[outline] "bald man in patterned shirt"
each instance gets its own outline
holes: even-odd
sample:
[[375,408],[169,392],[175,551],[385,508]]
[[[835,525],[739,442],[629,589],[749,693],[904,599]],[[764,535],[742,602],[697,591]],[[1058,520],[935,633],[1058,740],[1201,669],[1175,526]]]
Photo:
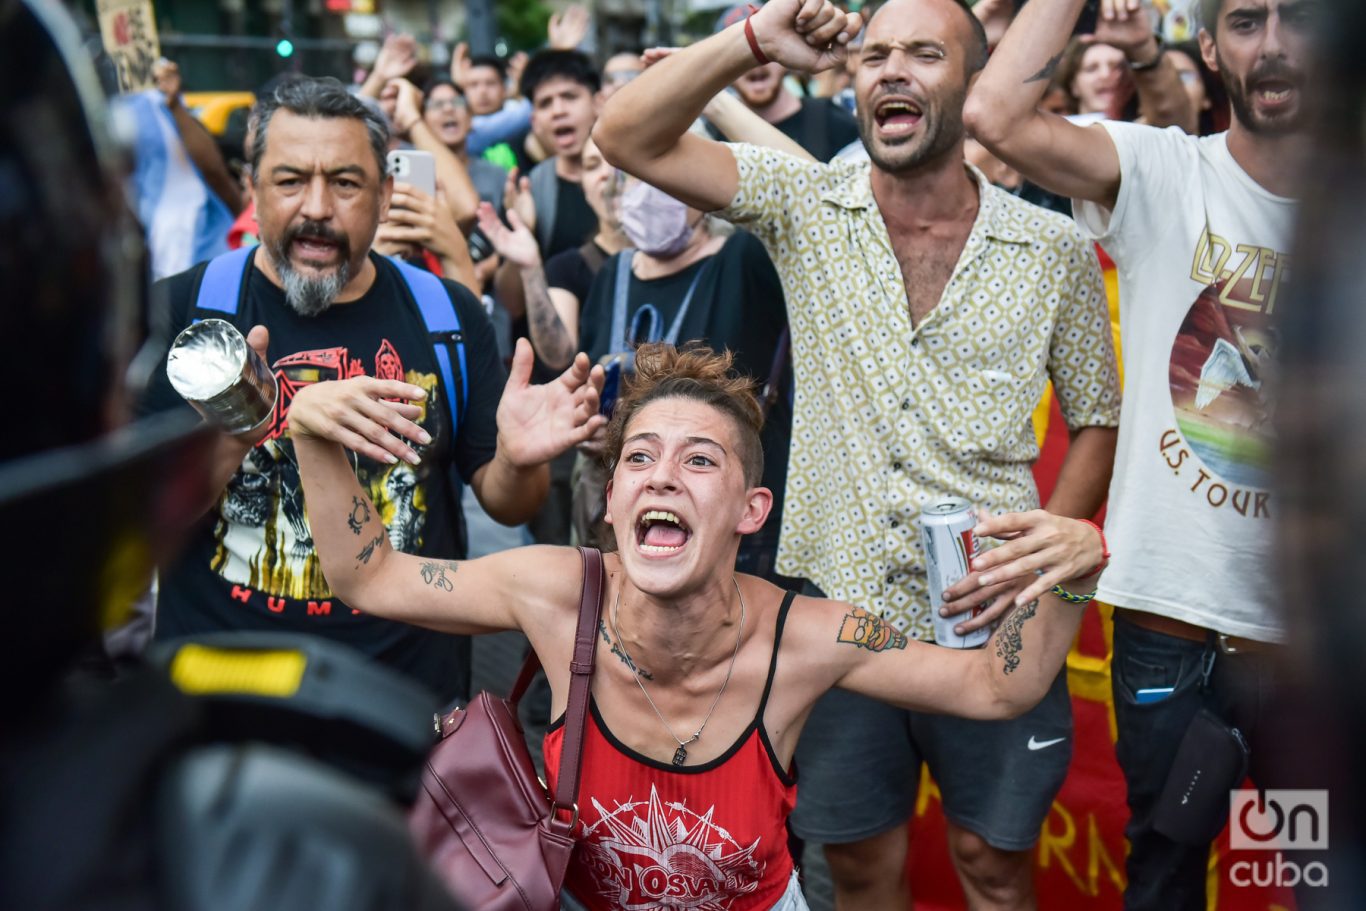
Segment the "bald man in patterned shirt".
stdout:
[[[1064,517],[1091,517],[1103,502],[1112,467],[1119,402],[1116,362],[1095,251],[1071,222],[998,191],[963,160],[962,108],[970,81],[986,62],[986,43],[980,25],[961,0],[892,0],[871,19],[855,77],[860,129],[871,162],[817,164],[749,145],[715,143],[685,131],[709,99],[759,60],[810,73],[839,63],[862,22],[821,0],[774,0],[742,22],[656,65],[615,95],[594,134],[608,160],[686,202],[743,225],[766,243],[787,295],[796,382],[794,431],[777,570],[878,614],[912,638],[933,638],[917,517],[923,505],[950,496],[966,497],[981,513],[1020,512],[1040,506],[1030,466],[1039,453],[1029,419],[1050,378],[1073,439],[1050,502],[1050,535],[1076,542],[1099,564],[1104,546],[1096,529]],[[986,723],[912,713],[836,691],[815,709],[797,753],[803,782],[792,826],[805,838],[826,845],[839,909],[906,909],[911,898],[902,874],[921,761],[928,764],[940,787],[949,826],[949,847],[972,908],[1033,907],[1029,851],[1065,775],[1071,752],[1071,714],[1064,672],[1039,707],[1013,721]],[[1015,605],[1034,573],[1014,578],[972,578],[949,608],[959,613],[988,600],[987,611],[958,625],[963,632],[995,621]],[[1027,543],[1036,567],[1055,572],[1047,539]]]

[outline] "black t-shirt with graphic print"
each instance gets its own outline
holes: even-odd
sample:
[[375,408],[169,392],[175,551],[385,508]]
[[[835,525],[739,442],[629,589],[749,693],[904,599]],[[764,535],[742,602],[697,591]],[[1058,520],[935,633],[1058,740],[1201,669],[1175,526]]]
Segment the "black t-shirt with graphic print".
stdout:
[[[194,529],[181,556],[161,574],[156,636],[163,639],[230,630],[312,633],[347,644],[427,685],[445,699],[468,695],[468,640],[361,614],[331,595],[314,549],[286,416],[294,393],[310,383],[360,375],[403,380],[429,390],[421,423],[434,442],[420,449],[421,465],[385,464],[347,452],[397,550],[441,559],[463,556],[461,518],[451,472],[466,480],[493,457],[496,446],[496,410],[505,377],[490,324],[480,304],[460,285],[442,282],[456,305],[465,340],[469,396],[455,440],[451,439],[451,419],[430,336],[395,267],[372,253],[378,274],[370,290],[357,301],[334,305],[316,317],[302,317],[288,307],[283,293],[259,269],[251,268],[242,305],[231,321],[245,334],[256,323],[270,329],[268,360],[279,382],[279,401],[268,436],[249,453],[217,504]],[[190,324],[204,265],[161,281],[153,289],[154,305],[167,307],[172,328]],[[170,385],[163,364],[141,405],[145,412],[187,406]],[[358,532],[353,543],[359,561],[377,542]],[[365,506],[358,504],[355,517],[364,519]]]

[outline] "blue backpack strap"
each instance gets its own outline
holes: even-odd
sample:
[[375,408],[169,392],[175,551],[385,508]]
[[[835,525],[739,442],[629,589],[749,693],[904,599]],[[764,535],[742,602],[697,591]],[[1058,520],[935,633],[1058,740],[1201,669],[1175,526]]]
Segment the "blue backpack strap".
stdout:
[[201,279],[195,303],[196,312],[193,321],[198,323],[202,318],[197,311],[219,312],[227,316],[237,315],[247,272],[250,267],[255,246],[250,246],[222,254],[209,261]]
[[[461,413],[468,408],[468,379],[466,354],[462,329],[454,302],[439,277],[395,258],[390,258],[390,262],[397,268],[417,306],[431,338],[434,352],[440,371],[452,420],[452,440],[458,432]],[[451,352],[453,347],[459,370],[459,382],[457,382]]]

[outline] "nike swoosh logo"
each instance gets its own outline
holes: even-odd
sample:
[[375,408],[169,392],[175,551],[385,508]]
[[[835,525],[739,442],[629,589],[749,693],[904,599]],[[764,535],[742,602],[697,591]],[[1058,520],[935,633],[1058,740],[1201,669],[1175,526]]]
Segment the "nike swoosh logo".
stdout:
[[1064,741],[1067,737],[1060,737],[1055,739],[1044,741],[1037,741],[1034,736],[1031,736],[1027,745],[1029,750],[1034,751],[1044,749]]

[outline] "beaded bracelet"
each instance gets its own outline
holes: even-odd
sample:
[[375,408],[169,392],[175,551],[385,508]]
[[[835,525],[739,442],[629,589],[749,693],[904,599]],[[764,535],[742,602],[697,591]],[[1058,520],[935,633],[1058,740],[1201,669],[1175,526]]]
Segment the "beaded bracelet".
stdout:
[[1085,605],[1091,601],[1096,597],[1098,590],[1094,588],[1089,594],[1083,595],[1078,595],[1066,590],[1060,584],[1052,586],[1051,593],[1066,602],[1078,605]]

